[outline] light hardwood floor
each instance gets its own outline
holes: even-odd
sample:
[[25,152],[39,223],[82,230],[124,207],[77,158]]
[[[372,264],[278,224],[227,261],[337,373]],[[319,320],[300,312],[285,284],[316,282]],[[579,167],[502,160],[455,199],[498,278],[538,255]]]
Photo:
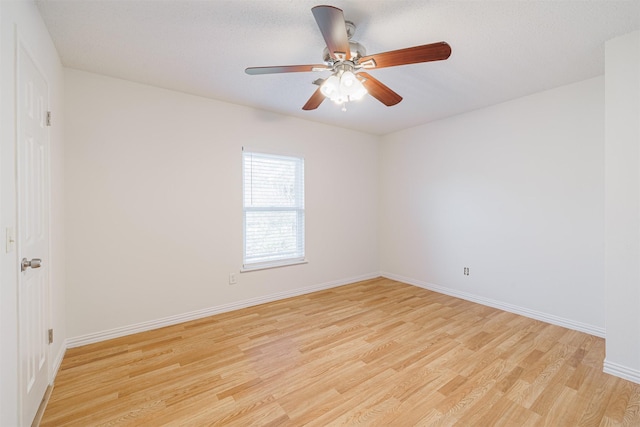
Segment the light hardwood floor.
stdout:
[[604,340],[595,337],[386,279],[380,278],[193,321],[178,325],[68,350],[63,362],[41,426],[146,425],[281,425],[514,426],[640,426],[640,386],[603,373]]

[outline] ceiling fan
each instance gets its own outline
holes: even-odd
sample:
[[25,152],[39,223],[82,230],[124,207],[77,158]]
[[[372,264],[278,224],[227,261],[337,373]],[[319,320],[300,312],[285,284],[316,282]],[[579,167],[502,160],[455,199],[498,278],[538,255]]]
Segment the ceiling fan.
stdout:
[[327,46],[324,50],[323,64],[253,67],[246,68],[245,73],[252,75],[296,72],[331,71],[331,76],[325,79],[320,78],[312,82],[319,86],[304,106],[302,110],[315,110],[326,97],[344,107],[346,102],[359,99],[368,93],[387,106],[394,106],[402,100],[401,96],[363,70],[367,70],[448,59],[451,53],[451,48],[445,41],[370,55],[366,55],[366,51],[360,43],[350,40],[355,31],[355,25],[349,21],[345,21],[342,9],[331,6],[321,5],[312,8],[312,12]]

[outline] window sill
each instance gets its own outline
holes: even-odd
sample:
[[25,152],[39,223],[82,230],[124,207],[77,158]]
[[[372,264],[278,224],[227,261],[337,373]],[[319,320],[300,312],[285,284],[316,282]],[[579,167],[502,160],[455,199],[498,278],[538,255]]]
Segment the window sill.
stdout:
[[241,273],[261,270],[270,269],[289,266],[302,264],[306,264],[309,262],[305,259],[301,260],[285,261],[274,263],[264,263],[251,265],[247,266],[243,266],[240,270]]

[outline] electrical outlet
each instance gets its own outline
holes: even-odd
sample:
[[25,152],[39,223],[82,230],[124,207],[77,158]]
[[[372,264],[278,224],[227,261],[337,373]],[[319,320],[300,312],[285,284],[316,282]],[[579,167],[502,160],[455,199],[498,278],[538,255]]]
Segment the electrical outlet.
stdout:
[[469,268],[470,267],[464,267],[463,274],[467,276],[469,276],[470,273]]
[[237,283],[236,273],[230,273],[229,276],[229,285],[233,285]]

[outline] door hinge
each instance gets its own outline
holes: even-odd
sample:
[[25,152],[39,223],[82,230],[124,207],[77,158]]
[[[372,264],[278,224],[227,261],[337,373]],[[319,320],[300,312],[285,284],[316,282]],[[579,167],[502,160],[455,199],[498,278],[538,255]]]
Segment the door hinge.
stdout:
[[46,126],[51,126],[51,112],[49,111],[47,111],[46,116]]
[[53,329],[49,329],[48,332],[48,343],[51,344],[53,343]]

